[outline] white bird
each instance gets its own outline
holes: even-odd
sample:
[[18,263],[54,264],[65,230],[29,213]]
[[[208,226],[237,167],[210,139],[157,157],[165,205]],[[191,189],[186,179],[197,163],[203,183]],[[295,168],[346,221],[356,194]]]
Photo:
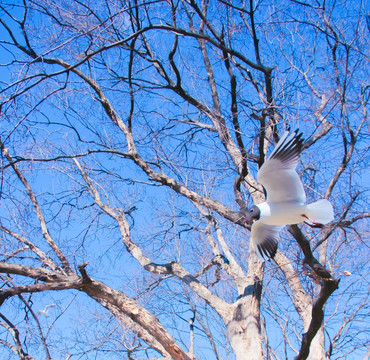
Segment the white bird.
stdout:
[[56,304],[49,304],[51,305],[47,305],[44,310],[39,310],[38,312],[39,314],[43,314],[46,317],[50,316],[48,314],[48,313],[50,310],[52,308],[56,306]]
[[245,222],[252,223],[251,234],[251,240],[256,248],[258,254],[262,261],[266,258],[272,258],[276,255],[279,233],[284,226],[288,224],[297,224],[303,222],[312,227],[321,227],[334,219],[334,214],[332,205],[327,199],[322,199],[310,204],[305,204],[306,197],[303,185],[295,169],[298,163],[303,144],[302,133],[298,134],[298,130],[290,134],[286,131],[268,158],[259,170],[257,176],[258,182],[263,185],[266,197],[266,201],[260,204],[252,206],[246,215]]

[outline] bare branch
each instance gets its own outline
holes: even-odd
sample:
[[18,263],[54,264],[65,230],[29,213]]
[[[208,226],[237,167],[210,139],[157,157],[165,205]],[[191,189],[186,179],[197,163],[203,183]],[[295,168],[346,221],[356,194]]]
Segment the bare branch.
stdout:
[[34,252],[46,266],[47,266],[52,270],[56,270],[57,268],[56,264],[38,247],[31,242],[31,241],[20,235],[12,231],[1,225],[0,226],[0,230],[1,230],[6,233],[23,243],[26,244],[29,250]]
[[14,164],[13,160],[9,152],[4,146],[0,140],[1,149],[7,159],[11,165],[14,171],[24,186],[31,201],[34,207],[37,216],[39,220],[43,236],[48,244],[53,250],[60,260],[64,269],[68,274],[73,272],[64,254],[57,245],[52,238],[48,230],[45,219],[36,197],[31,187],[25,177],[16,164]]
[[13,345],[8,342],[1,339],[0,338],[0,343],[9,348],[15,355],[19,356],[20,359],[25,360],[35,360],[34,358],[30,356],[24,351],[22,347],[22,343],[19,336],[19,331],[14,324],[1,313],[0,312],[0,317],[4,321],[0,321],[0,325],[7,329],[8,331],[11,335],[15,344],[16,345]]

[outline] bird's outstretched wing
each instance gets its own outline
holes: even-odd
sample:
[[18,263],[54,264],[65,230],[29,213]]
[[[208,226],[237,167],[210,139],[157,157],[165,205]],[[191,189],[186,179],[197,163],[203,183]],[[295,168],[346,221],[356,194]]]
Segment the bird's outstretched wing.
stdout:
[[272,258],[275,256],[277,249],[277,245],[279,237],[279,233],[284,226],[282,225],[269,225],[265,224],[260,221],[256,221],[252,226],[251,231],[251,240],[255,247],[259,258],[263,261],[267,258]]
[[285,202],[305,203],[306,198],[302,182],[295,170],[296,166],[297,166],[303,143],[302,134],[297,131],[290,133],[286,131],[268,158],[258,172],[257,177],[258,182],[262,184],[266,190],[267,196],[266,201],[270,204]]

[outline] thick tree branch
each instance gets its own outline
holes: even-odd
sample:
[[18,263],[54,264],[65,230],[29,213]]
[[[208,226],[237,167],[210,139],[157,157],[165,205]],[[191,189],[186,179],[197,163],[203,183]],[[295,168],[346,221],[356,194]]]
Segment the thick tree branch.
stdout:
[[332,293],[337,289],[338,289],[339,279],[324,279],[320,291],[312,307],[311,321],[309,327],[302,337],[302,342],[301,347],[299,353],[295,358],[295,360],[304,360],[308,357],[310,350],[311,343],[321,326],[324,318],[324,307],[326,302]]
[[48,270],[44,268],[38,267],[32,267],[24,265],[2,262],[0,262],[0,273],[21,275],[27,277],[37,280],[45,282],[50,283],[57,281],[61,282],[66,281],[69,279],[76,280],[78,279],[77,275],[72,274],[67,276],[61,271],[54,271]]
[[[14,287],[0,290],[0,305],[9,297],[20,294],[55,290],[74,289],[82,291],[86,293],[107,308],[115,307],[138,326],[138,334],[143,336],[143,340],[148,341],[149,345],[152,337],[163,346],[166,351],[162,351],[163,355],[168,354],[172,359],[186,360],[190,359],[183,350],[182,351],[160,323],[158,319],[152,315],[145,309],[137,304],[134,300],[128,297],[120,291],[113,289],[102,283],[91,278],[86,282],[86,274],[80,278],[76,276],[57,275],[55,272],[41,268],[35,268],[14,264],[0,263],[0,273],[16,274],[32,278],[46,283],[40,283]],[[151,336],[144,336],[148,332]],[[85,267],[83,263],[81,270]],[[157,350],[163,350],[162,348]]]
[[[144,308],[140,306],[133,300],[120,291],[113,289],[98,281],[93,280],[89,283],[84,285],[83,291],[107,308],[123,320],[125,324],[130,325],[132,321],[136,324],[134,328],[139,336],[164,355],[175,360],[191,360],[187,353],[182,350],[156,317],[151,314]],[[119,313],[124,314],[123,318]]]
[[312,307],[311,321],[307,330],[303,335],[300,351],[295,360],[303,360],[308,357],[311,343],[321,326],[323,320],[324,314],[323,310],[326,302],[331,294],[338,288],[339,280],[340,279],[332,278],[331,273],[323,266],[319,263],[312,253],[309,241],[305,237],[300,229],[297,225],[291,225],[287,228],[297,241],[305,256],[304,261],[305,264],[309,265],[316,275],[318,280],[320,283],[320,291],[315,300]]
[[310,314],[310,309],[312,306],[312,299],[306,292],[302,285],[301,281],[297,273],[294,269],[291,263],[288,259],[283,253],[278,250],[274,258],[275,263],[278,265],[284,276],[292,293],[293,297],[293,302],[296,309],[303,322],[305,328],[307,328],[311,319]]

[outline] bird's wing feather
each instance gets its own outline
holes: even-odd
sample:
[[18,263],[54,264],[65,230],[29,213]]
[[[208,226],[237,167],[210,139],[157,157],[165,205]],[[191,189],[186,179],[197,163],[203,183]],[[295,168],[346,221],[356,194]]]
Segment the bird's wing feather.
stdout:
[[258,255],[263,262],[265,258],[272,258],[275,256],[277,249],[277,245],[279,237],[279,233],[284,226],[280,226],[270,225],[265,224],[260,221],[256,221],[252,226],[251,231],[251,240],[256,249]]
[[285,132],[275,148],[260,169],[257,175],[257,180],[265,187],[267,194],[267,203],[295,202],[304,203],[306,199],[303,185],[295,169],[298,163],[300,152],[302,151],[303,139],[301,139],[302,134],[298,134],[297,130],[293,133]]

